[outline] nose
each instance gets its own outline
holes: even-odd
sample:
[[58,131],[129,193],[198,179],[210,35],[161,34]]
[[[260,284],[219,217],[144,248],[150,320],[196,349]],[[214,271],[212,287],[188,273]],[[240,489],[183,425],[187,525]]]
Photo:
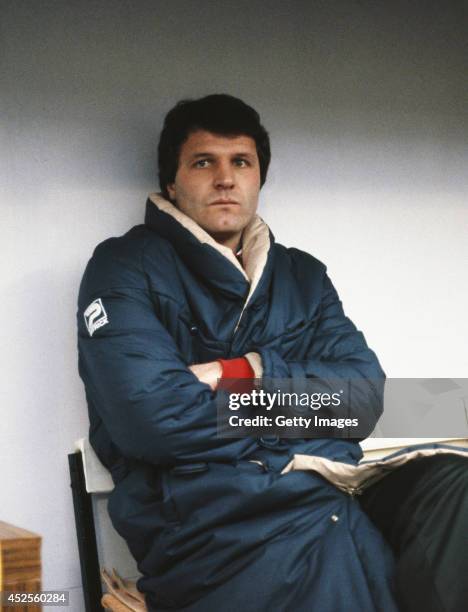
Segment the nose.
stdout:
[[230,189],[234,187],[235,181],[234,172],[232,167],[230,163],[221,163],[217,165],[216,170],[214,177],[214,184],[217,189]]

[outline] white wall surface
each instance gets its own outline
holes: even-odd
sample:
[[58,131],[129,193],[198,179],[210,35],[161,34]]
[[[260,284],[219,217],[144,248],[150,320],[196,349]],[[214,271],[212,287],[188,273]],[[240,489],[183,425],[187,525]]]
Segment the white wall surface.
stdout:
[[273,158],[269,180],[262,193],[261,213],[280,242],[307,250],[326,263],[348,313],[377,352],[388,376],[467,377],[468,151],[466,35],[466,4],[459,2],[320,2],[241,0],[236,2],[192,1],[4,1],[0,1],[1,123],[0,129],[1,197],[0,238],[2,247],[0,299],[1,349],[0,518],[43,535],[43,583],[45,589],[71,589],[73,611],[83,610],[77,550],[66,457],[76,439],[86,434],[87,418],[83,388],[76,371],[75,306],[80,277],[96,243],[142,221],[146,194],[157,187],[155,167],[158,135],[165,112],[179,99],[223,91],[241,97],[258,109],[271,135]]

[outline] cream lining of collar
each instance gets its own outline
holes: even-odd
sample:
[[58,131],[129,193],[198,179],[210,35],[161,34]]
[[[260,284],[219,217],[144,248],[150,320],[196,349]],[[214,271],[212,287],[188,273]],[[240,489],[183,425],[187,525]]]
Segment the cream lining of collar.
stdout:
[[216,241],[192,219],[182,212],[158,193],[151,193],[148,198],[160,210],[171,216],[203,244],[208,244],[226,258],[239,270],[246,280],[250,282],[250,288],[243,311],[253,293],[261,277],[267,261],[270,243],[269,229],[265,222],[256,214],[244,230],[242,237],[242,259],[244,264],[243,268],[231,249],[220,244]]

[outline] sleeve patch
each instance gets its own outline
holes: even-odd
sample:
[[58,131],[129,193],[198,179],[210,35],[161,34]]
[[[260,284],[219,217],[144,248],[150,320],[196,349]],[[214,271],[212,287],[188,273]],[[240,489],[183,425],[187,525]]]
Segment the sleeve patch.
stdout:
[[86,326],[91,337],[95,331],[101,327],[109,323],[108,317],[100,298],[98,298],[89,305],[84,312],[84,318]]

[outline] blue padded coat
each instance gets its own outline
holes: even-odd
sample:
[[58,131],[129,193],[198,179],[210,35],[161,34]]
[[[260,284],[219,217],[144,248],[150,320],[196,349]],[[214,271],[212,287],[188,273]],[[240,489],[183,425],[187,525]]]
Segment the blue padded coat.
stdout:
[[[385,542],[352,495],[342,491],[315,471],[297,470],[280,473],[296,454],[319,457],[343,464],[356,464],[363,455],[357,441],[332,439],[303,440],[268,438],[223,439],[217,436],[215,394],[189,371],[189,364],[256,354],[261,376],[277,378],[304,377],[381,379],[385,376],[362,334],[346,316],[323,263],[304,252],[277,244],[265,223],[257,216],[243,233],[243,269],[235,257],[168,202],[153,193],[148,200],[144,225],[137,226],[121,237],[108,239],[97,247],[85,271],[79,294],[79,371],[85,385],[90,421],[90,440],[101,461],[110,469],[116,486],[109,499],[109,514],[118,532],[125,538],[142,574],[139,584],[151,610],[221,611],[367,612],[396,610],[392,590],[393,558]],[[376,424],[381,407],[375,386],[368,384],[360,403],[367,419]]]

